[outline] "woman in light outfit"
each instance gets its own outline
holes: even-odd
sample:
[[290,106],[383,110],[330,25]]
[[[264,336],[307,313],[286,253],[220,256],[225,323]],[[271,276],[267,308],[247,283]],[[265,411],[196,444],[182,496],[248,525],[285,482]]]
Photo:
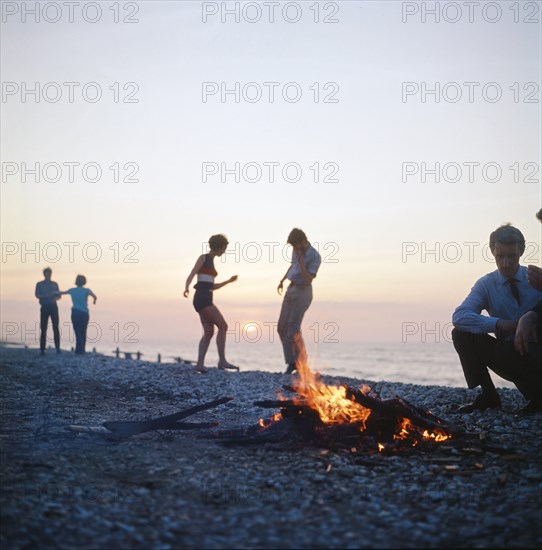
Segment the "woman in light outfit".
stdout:
[[77,275],[75,282],[76,287],[59,293],[60,294],[69,294],[72,299],[72,308],[71,317],[76,340],[75,354],[84,354],[85,350],[88,322],[89,324],[89,311],[87,303],[89,295],[93,298],[93,303],[96,304],[97,296],[89,289],[84,287],[87,281],[84,275]]

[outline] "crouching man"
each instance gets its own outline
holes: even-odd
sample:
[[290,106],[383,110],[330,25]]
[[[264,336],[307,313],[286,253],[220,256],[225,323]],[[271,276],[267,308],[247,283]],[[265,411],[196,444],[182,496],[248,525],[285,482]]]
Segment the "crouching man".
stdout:
[[525,353],[520,353],[514,346],[515,333],[520,317],[535,307],[542,297],[542,293],[529,284],[526,267],[518,265],[525,248],[525,240],[521,231],[507,223],[490,234],[489,245],[497,266],[496,270],[478,279],[465,299],[454,311],[452,319],[453,324],[452,339],[460,360],[468,387],[473,388],[480,386],[481,390],[475,400],[457,409],[463,413],[501,407],[500,399],[490,375],[489,369],[505,379],[513,382],[528,402],[521,412],[528,413],[542,411],[542,373],[540,349],[541,342],[534,342]]

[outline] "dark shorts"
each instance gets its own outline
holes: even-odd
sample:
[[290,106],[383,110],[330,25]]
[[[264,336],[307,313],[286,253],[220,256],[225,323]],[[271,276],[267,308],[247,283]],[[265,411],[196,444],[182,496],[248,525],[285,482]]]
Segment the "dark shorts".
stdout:
[[213,291],[204,289],[196,289],[193,300],[193,304],[196,311],[199,312],[205,308],[209,306],[213,305]]

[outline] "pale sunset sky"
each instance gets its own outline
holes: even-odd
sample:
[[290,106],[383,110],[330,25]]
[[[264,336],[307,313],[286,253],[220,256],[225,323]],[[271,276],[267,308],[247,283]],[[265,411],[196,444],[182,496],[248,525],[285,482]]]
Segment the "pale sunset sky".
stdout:
[[[128,2],[42,3],[36,15],[33,2],[2,2],[1,43],[1,237],[2,241],[1,286],[2,338],[37,345],[33,329],[40,316],[33,288],[47,265],[63,291],[72,287],[76,274],[84,274],[99,303],[90,307],[90,320],[103,327],[103,347],[136,327],[139,346],[195,341],[200,334],[199,319],[190,300],[182,297],[185,280],[211,234],[226,233],[231,245],[224,258],[215,261],[219,282],[237,273],[239,281],[216,292],[214,300],[231,326],[253,322],[267,328],[277,321],[281,303],[275,288],[288,267],[286,239],[292,227],[302,227],[324,260],[314,284],[314,299],[305,326],[336,327],[336,338],[345,342],[401,342],[407,322],[444,327],[477,278],[495,269],[486,244],[490,231],[507,221],[522,229],[528,244],[522,264],[541,265],[541,225],[534,216],[541,206],[541,2],[414,2],[384,1],[210,2],[169,0]],[[69,322],[70,299],[60,300],[61,322]]]

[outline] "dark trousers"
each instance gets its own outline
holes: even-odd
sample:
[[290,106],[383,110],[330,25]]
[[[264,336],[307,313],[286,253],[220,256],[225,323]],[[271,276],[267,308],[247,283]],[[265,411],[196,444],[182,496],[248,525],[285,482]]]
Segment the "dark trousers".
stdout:
[[53,303],[54,304],[45,304],[41,306],[40,311],[40,350],[44,351],[46,347],[46,336],[49,317],[50,317],[53,329],[54,342],[56,350],[60,348],[59,316],[57,304]]
[[490,369],[501,377],[514,383],[527,400],[538,399],[542,398],[542,348],[540,342],[529,343],[528,353],[522,356],[515,350],[512,338],[499,340],[487,334],[475,334],[460,331],[454,328],[452,332],[452,338],[454,346],[459,356],[465,378],[469,388],[474,388],[480,385],[484,387],[487,383],[492,383],[488,369]]
[[86,352],[85,351],[87,333],[87,329],[89,321],[89,314],[78,309],[72,308],[71,318],[75,335],[76,342],[75,353],[81,354]]

